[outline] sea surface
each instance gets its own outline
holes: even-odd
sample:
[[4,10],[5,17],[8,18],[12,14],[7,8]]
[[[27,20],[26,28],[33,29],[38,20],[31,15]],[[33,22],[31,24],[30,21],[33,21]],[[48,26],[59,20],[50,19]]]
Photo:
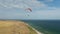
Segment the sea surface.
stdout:
[[35,28],[37,30],[45,34],[60,34],[60,20],[21,20],[24,21],[26,23],[27,23],[31,26]]

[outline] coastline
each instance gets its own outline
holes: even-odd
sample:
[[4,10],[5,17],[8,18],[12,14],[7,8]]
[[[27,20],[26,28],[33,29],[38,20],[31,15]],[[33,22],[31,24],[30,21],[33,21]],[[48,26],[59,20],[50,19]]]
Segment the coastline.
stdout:
[[38,31],[34,28],[30,26],[30,25],[26,23],[26,25],[30,27],[38,34],[44,34]]
[[33,28],[32,29],[38,33],[36,34],[42,34],[42,33]]
[[[15,31],[15,33],[18,33],[18,30],[21,34],[25,34],[26,33],[26,34],[29,34],[30,33],[30,34],[43,34],[41,32],[37,31],[36,29],[31,26],[23,21],[15,21],[15,20],[0,20],[0,31],[2,31],[2,33],[0,33],[0,34],[4,34],[4,33],[10,34],[11,33],[12,34],[11,32],[12,32],[12,29],[13,29],[13,31]],[[4,30],[7,30],[7,31],[4,31]],[[3,30],[3,29],[5,29]],[[2,27],[3,27],[3,28]],[[2,29],[1,28],[2,28]],[[21,30],[20,30],[21,29]],[[9,33],[8,33],[9,32]]]

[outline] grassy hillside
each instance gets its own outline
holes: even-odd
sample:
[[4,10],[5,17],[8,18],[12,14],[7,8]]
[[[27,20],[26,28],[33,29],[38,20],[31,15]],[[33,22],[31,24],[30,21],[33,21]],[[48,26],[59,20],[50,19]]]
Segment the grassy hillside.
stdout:
[[2,21],[4,20],[0,21],[0,34],[37,34],[32,28],[26,25],[26,23],[18,21]]

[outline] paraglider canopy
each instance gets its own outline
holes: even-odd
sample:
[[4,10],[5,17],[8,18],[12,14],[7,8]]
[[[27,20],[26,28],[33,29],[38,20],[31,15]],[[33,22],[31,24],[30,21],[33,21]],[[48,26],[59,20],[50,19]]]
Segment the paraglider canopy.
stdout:
[[26,11],[31,12],[32,12],[32,9],[31,8],[27,8]]

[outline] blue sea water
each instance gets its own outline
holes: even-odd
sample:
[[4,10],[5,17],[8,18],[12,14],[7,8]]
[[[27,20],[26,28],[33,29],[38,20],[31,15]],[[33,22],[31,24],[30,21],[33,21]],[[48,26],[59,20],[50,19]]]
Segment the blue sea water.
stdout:
[[60,34],[60,20],[21,20],[25,22],[25,23],[29,23],[28,24],[36,29],[41,32],[45,34]]

